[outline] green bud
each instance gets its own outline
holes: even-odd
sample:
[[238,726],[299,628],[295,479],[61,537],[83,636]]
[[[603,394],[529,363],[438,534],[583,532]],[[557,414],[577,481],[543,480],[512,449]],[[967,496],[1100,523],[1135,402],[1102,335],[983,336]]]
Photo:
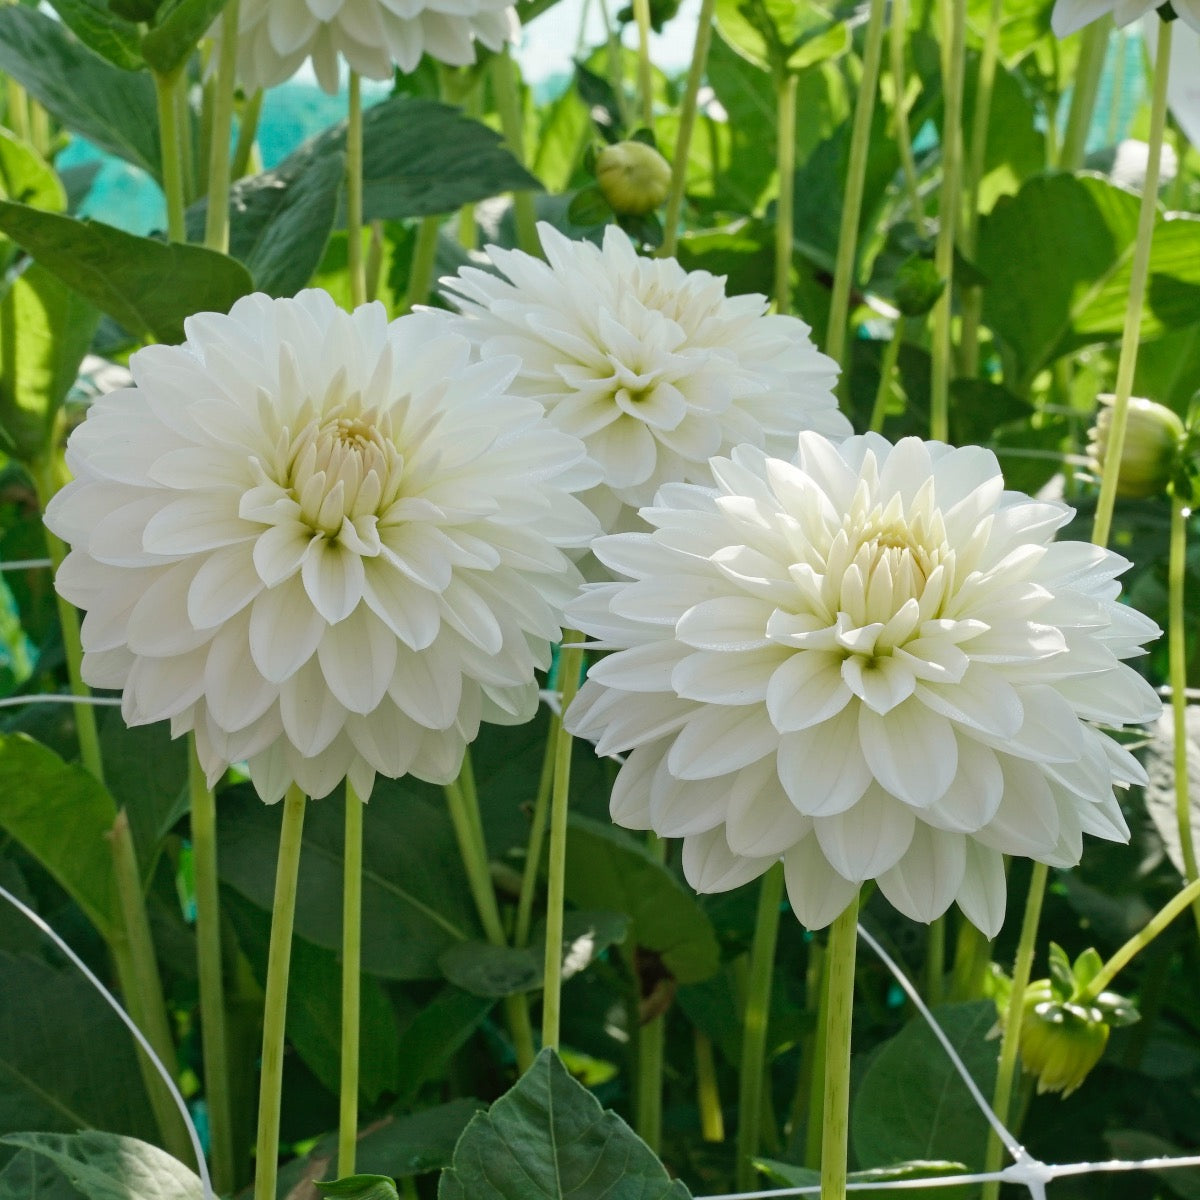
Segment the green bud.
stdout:
[[666,200],[671,186],[671,166],[657,150],[640,140],[618,142],[604,148],[596,157],[594,170],[597,183],[605,199],[616,214],[626,216],[640,216],[651,212]]
[[1098,1007],[1059,1000],[1049,978],[1032,982],[1026,990],[1021,1028],[1020,1053],[1025,1070],[1036,1075],[1038,1092],[1059,1091],[1066,1097],[1078,1088],[1102,1056],[1109,1036],[1109,1027]]
[[[1169,408],[1147,399],[1130,398],[1125,437],[1118,474],[1117,495],[1127,499],[1145,499],[1164,493],[1175,477],[1178,461],[1186,441],[1185,427],[1180,417]],[[1102,475],[1108,452],[1114,397],[1101,394],[1096,420],[1089,432],[1089,453],[1095,473]]]

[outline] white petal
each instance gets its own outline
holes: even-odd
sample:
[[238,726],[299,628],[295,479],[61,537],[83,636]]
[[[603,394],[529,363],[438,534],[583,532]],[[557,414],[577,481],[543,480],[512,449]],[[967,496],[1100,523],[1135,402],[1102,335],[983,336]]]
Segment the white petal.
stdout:
[[832,868],[826,859],[815,836],[809,836],[790,850],[784,858],[786,886],[790,904],[797,918],[809,929],[819,929],[828,925],[850,906],[860,886],[845,879]]
[[667,759],[668,769],[680,779],[698,779],[727,774],[758,760],[776,748],[778,736],[762,710],[755,705],[748,708],[728,709],[718,706],[705,706],[696,710],[686,722],[673,743]]
[[317,653],[326,684],[341,703],[352,713],[366,714],[378,706],[392,681],[397,655],[397,642],[385,625],[374,616],[366,606],[360,606],[347,618],[325,631],[318,645]]
[[798,813],[781,788],[772,762],[768,759],[738,772],[728,795],[728,810],[726,814],[726,838],[731,850],[736,854],[754,857],[766,857],[782,855],[811,831],[812,821]]
[[295,672],[316,650],[322,636],[328,627],[324,618],[314,607],[299,580],[294,579],[260,594],[252,603],[249,628],[249,648],[254,663],[265,678],[275,683],[281,683]]
[[832,720],[799,732],[781,736],[777,764],[779,779],[792,803],[799,812],[811,816],[831,815],[844,810],[858,801],[871,782],[872,774],[860,746],[857,706],[848,706]]
[[1007,895],[1003,856],[997,851],[988,848],[968,837],[965,841],[965,866],[963,880],[955,899],[964,915],[988,938],[995,938],[1003,926]]
[[957,742],[952,728],[948,721],[929,712],[919,700],[912,697],[883,717],[863,705],[859,711],[859,727],[862,750],[874,776],[887,791],[912,806],[922,808],[938,800],[948,789],[957,769]]
[[869,788],[854,806],[838,814],[813,818],[814,832],[826,859],[836,872],[844,878],[856,883],[876,877],[893,866],[907,850],[917,823],[910,809],[877,786]]
[[740,886],[762,875],[777,859],[772,857],[758,858],[735,855],[728,847],[723,828],[718,828],[685,838],[683,843],[682,864],[685,877],[694,890],[702,894],[724,892]]
[[930,922],[941,916],[955,898],[962,885],[966,868],[965,838],[961,835],[934,830],[923,823],[918,823],[906,854],[892,869],[879,876],[878,883],[881,891],[898,910],[915,920]]

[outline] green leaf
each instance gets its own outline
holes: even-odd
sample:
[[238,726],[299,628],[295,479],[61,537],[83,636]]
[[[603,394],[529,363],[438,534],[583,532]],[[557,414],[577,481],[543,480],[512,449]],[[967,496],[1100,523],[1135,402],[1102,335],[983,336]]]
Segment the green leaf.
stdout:
[[495,1003],[494,999],[478,997],[452,986],[446,986],[422,1007],[416,1016],[401,1033],[397,1064],[398,1095],[403,1102],[411,1101],[425,1084],[438,1078],[447,1063],[457,1052],[489,1013]]
[[105,938],[112,936],[117,915],[111,854],[107,837],[116,817],[116,806],[105,788],[81,767],[65,763],[51,751],[24,735],[0,735],[0,827],[16,840],[61,884]]
[[613,216],[611,208],[598,187],[590,186],[581,189],[574,195],[568,207],[567,217],[572,224],[582,227],[603,224]]
[[0,433],[10,454],[27,463],[45,454],[53,431],[55,417],[72,386],[100,319],[99,311],[42,266],[34,262],[15,279],[0,301]]
[[358,1174],[334,1181],[315,1182],[314,1186],[324,1196],[338,1197],[344,1200],[399,1200],[398,1193],[393,1179],[387,1176]]
[[64,24],[89,48],[123,71],[139,71],[145,64],[141,51],[141,34],[136,23],[121,16],[107,7],[103,0],[53,0],[53,6]]
[[[335,151],[315,161],[301,149],[272,170],[236,182],[230,193],[230,254],[248,267],[257,289],[275,297],[291,296],[310,283],[318,268],[336,220],[345,168],[345,155]],[[189,238],[202,240],[208,205],[203,199],[187,211]]]
[[159,11],[155,25],[142,39],[141,48],[145,60],[153,70],[163,75],[172,75],[182,66],[224,8],[228,0],[169,0]]
[[667,967],[681,984],[698,982],[714,974],[719,966],[719,947],[710,921],[691,892],[645,848],[620,831],[588,818],[572,816],[567,845],[566,896],[580,908],[628,913],[632,922],[631,935],[634,944],[658,953]]
[[92,1131],[72,1136],[50,1133],[16,1133],[0,1139],[4,1143],[22,1147],[55,1163],[89,1200],[182,1200],[202,1200],[203,1190],[200,1178],[160,1148],[132,1138]]
[[[364,813],[363,968],[366,973],[402,980],[441,978],[437,957],[450,945],[481,935],[445,808],[410,795],[400,784],[380,780]],[[300,937],[331,950],[341,949],[342,837],[342,804],[335,800],[308,805],[295,925]],[[273,875],[262,866],[275,861],[280,827],[280,806],[267,807],[248,788],[224,793],[218,831],[221,878],[268,913],[272,909]]]
[[[902,1161],[962,1161],[974,1169],[982,1165],[988,1130],[986,1121],[946,1053],[923,1018],[917,1017],[884,1045],[870,1062],[854,1097],[851,1115],[852,1144],[858,1162],[867,1166],[883,1166]],[[994,1003],[986,1000],[938,1007],[932,1011],[985,1096],[991,1095],[996,1071],[996,1043],[985,1039],[996,1020]]]
[[17,4],[0,6],[0,70],[14,78],[63,125],[107,151],[147,171],[158,180],[160,176],[160,153],[154,87],[149,75],[121,70],[74,39],[60,22],[32,8]]
[[0,198],[55,212],[65,211],[67,204],[66,193],[60,180],[53,170],[30,145],[18,139],[6,129],[0,128]]
[[797,71],[813,64],[845,53],[850,47],[849,29],[845,22],[837,19],[825,8],[815,4],[800,5],[791,0],[716,0],[716,19],[721,35],[734,50],[757,65],[772,72]]
[[690,1194],[681,1182],[673,1182],[652,1152],[616,1114],[602,1109],[595,1097],[572,1078],[552,1050],[545,1049],[513,1088],[493,1104],[487,1113],[473,1117],[456,1148],[453,1166],[444,1173],[439,1183],[438,1200],[616,1200],[687,1200]]
[[[1139,1130],[1119,1129],[1106,1132],[1104,1136],[1112,1155],[1117,1158],[1136,1161],[1141,1159],[1183,1157],[1193,1152],[1155,1134]],[[1200,1167],[1162,1168],[1150,1172],[1176,1195],[1186,1200],[1200,1200]]]
[[71,1185],[54,1164],[27,1150],[21,1150],[0,1172],[0,1200],[78,1200],[79,1192]]
[[0,1135],[34,1124],[44,1129],[68,1132],[102,1126],[141,1136],[154,1136],[155,1126],[140,1076],[132,1036],[92,985],[72,966],[57,968],[31,956],[12,956],[0,950],[0,978],[3,982],[3,1001],[0,1005]]
[[134,334],[148,334],[161,343],[182,342],[184,318],[199,311],[226,312],[238,298],[253,291],[253,282],[245,268],[233,259],[202,247],[162,242],[133,235],[102,223],[42,212],[23,205],[0,201],[0,229],[30,253],[39,263]]
[[1069,957],[1058,943],[1051,942],[1048,951],[1048,967],[1052,988],[1059,999],[1064,1001],[1070,998],[1074,991],[1075,982]]
[[[439,964],[448,981],[478,996],[498,998],[538,989],[542,986],[545,960],[544,926],[540,938],[535,938],[532,945],[522,948],[492,945],[475,941],[461,943],[450,947],[439,957]],[[568,979],[582,970],[610,945],[624,941],[629,920],[622,913],[584,913],[573,911],[564,914],[563,979]]]

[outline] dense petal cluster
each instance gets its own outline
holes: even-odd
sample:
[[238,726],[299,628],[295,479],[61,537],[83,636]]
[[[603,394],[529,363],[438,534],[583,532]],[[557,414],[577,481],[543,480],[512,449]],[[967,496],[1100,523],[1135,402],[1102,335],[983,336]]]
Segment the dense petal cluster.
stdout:
[[475,62],[475,41],[495,51],[516,36],[519,26],[510,0],[242,0],[239,19],[238,76],[246,90],[275,86],[292,77],[306,59],[311,59],[320,86],[331,95],[338,90],[340,58],[366,79],[391,80],[394,66],[406,73],[413,72],[424,53],[448,65],[462,66]]
[[798,455],[789,463],[746,447],[713,464],[717,487],[667,486],[644,515],[654,531],[600,537],[593,552],[625,581],[590,585],[568,609],[568,620],[613,653],[597,661],[567,718],[571,731],[596,740],[598,753],[628,753],[612,793],[611,812],[617,823],[684,839],[683,862],[689,881],[700,891],[721,891],[752,879],[782,858],[793,910],[811,928],[831,922],[869,878],[899,910],[919,920],[936,919],[955,899],[970,920],[990,935],[1002,924],[1005,853],[1065,866],[1079,861],[1083,832],[1120,841],[1128,832],[1112,788],[1145,778],[1137,760],[1091,722],[1119,725],[1152,719],[1160,707],[1154,691],[1123,661],[1159,632],[1152,622],[1119,602],[1116,578],[1127,562],[1089,543],[1052,541],[1071,510],[1005,490],[995,458],[989,451],[905,439],[894,446],[872,434],[836,446],[816,434],[801,434]]
[[838,438],[852,432],[832,393],[838,366],[811,344],[808,326],[794,316],[766,315],[767,301],[760,295],[726,296],[724,279],[703,271],[686,272],[676,260],[639,257],[628,237],[616,225],[607,227],[602,247],[570,240],[543,223],[539,228],[547,262],[515,250],[488,247],[489,258],[503,277],[470,267],[442,282],[465,316],[457,327],[478,345],[483,356],[513,353],[523,361],[513,389],[543,404],[552,423],[583,440],[603,472],[603,484],[585,497],[607,531],[632,526],[638,508],[651,502],[661,484],[679,481],[712,484],[708,459],[744,442],[777,454],[790,454],[798,431],[809,428]]
[[581,443],[548,426],[539,406],[505,391],[517,364],[511,358],[472,363],[469,344],[432,316],[417,314],[389,323],[379,303],[345,314],[325,292],[307,291],[291,301],[256,295],[239,300],[229,314],[190,317],[184,346],[143,348],[130,359],[135,385],[97,400],[66,451],[75,478],[48,507],[46,525],[73,547],[57,577],[61,593],[85,611],[83,673],[93,686],[124,690],[123,713],[130,725],[169,719],[175,734],[194,729],[201,762],[212,779],[231,762],[246,760],[262,799],[274,802],[293,780],[311,795],[325,795],[347,774],[365,797],[377,772],[448,782],[483,720],[525,721],[537,706],[535,668],[544,667],[578,575],[564,549],[587,545],[595,519],[572,494],[596,478]]
[[[1111,14],[1116,25],[1124,26],[1161,7],[1161,0],[1056,0],[1051,17],[1052,28],[1057,37],[1065,37],[1078,31],[1094,21]],[[1200,30],[1200,0],[1173,0],[1172,6],[1177,16],[1195,29]]]

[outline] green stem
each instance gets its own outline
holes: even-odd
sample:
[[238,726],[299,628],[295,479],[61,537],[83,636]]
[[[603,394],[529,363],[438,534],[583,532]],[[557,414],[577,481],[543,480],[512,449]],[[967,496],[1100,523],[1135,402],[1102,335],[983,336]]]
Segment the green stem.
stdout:
[[548,727],[546,747],[534,807],[517,908],[514,937],[514,946],[523,947],[528,944],[532,918],[533,901],[541,865],[542,852],[547,830],[547,819],[554,776],[555,750],[560,734],[560,718],[552,713]]
[[26,92],[16,80],[9,78],[7,82],[7,125],[19,141],[30,141],[29,101]]
[[614,28],[606,0],[597,0],[606,35],[609,81],[617,105],[621,126],[626,129],[630,123],[630,117],[624,81],[624,54],[618,33]]
[[790,291],[794,236],[793,209],[795,171],[795,129],[798,77],[790,71],[777,80],[777,162],[778,184],[775,230],[775,287],[774,291],[776,311],[782,315],[790,312]]
[[[494,96],[500,118],[502,133],[510,151],[523,166],[526,162],[522,112],[514,65],[507,46],[503,53],[495,55],[492,61],[492,79]],[[532,193],[525,191],[513,193],[514,216],[518,246],[528,254],[541,257],[541,250],[536,225],[536,217]]]
[[352,310],[366,302],[366,282],[362,241],[363,219],[363,120],[360,75],[352,69],[349,74],[349,88],[346,151],[347,257]]
[[672,166],[672,177],[664,221],[664,240],[658,252],[659,257],[670,257],[676,255],[691,143],[694,130],[699,90],[703,80],[711,42],[716,0],[701,0],[701,5],[692,57],[681,104],[679,123]]
[[666,1019],[665,1014],[659,1014],[638,1027],[637,1077],[636,1081],[637,1097],[636,1107],[637,1119],[637,1132],[655,1154],[661,1153],[662,1113],[662,1096]]
[[214,84],[209,151],[205,246],[227,254],[229,246],[229,192],[231,181],[230,145],[236,86],[237,33],[239,17],[239,0],[228,0],[221,17],[222,33],[218,43],[218,62]]
[[1074,75],[1074,86],[1065,133],[1060,150],[1060,166],[1067,170],[1075,170],[1082,166],[1086,150],[1086,140],[1091,127],[1099,85],[1105,61],[1111,26],[1108,16],[1104,16],[1090,23],[1081,34],[1078,60]]
[[221,918],[218,883],[215,799],[197,759],[193,735],[188,736],[188,779],[190,803],[190,824],[196,909],[196,933],[204,1075],[204,1091],[209,1123],[210,1150],[214,1188],[219,1193],[231,1192],[234,1186],[233,1132],[220,927]]
[[[48,112],[38,101],[30,99],[29,104],[30,134],[31,143],[42,158],[50,160],[52,148],[51,141],[51,130]],[[1184,174],[1180,171],[1180,178]]]
[[1093,523],[1092,540],[1099,545],[1107,545],[1111,530],[1117,483],[1126,430],[1128,409],[1137,359],[1141,323],[1156,212],[1160,162],[1164,136],[1172,31],[1172,23],[1160,20],[1155,61],[1147,167],[1130,278],[1128,299],[1118,365],[1107,454]]
[[1114,145],[1118,136],[1120,125],[1121,105],[1125,80],[1126,56],[1128,40],[1124,29],[1116,29],[1116,44],[1114,56],[1113,80],[1105,141],[1107,145]]
[[858,895],[834,922],[830,930],[828,951],[829,959],[824,1103],[822,1125],[821,1179],[821,1200],[846,1200],[850,1078],[850,1059],[859,901]]
[[[1048,875],[1048,865],[1034,861],[1014,966],[1011,990],[1005,1016],[992,1108],[1001,1124],[1007,1127],[1018,1060],[1021,1022],[1025,995],[1030,979],[1040,917]],[[994,1130],[989,1130],[984,1171],[996,1173],[1002,1161],[1004,1148]],[[983,1184],[983,1200],[998,1200],[999,1181],[993,1180]]]
[[162,183],[166,201],[168,238],[174,242],[186,241],[184,178],[177,120],[175,95],[181,74],[177,72],[169,76],[154,73],[160,138]]
[[[810,990],[815,982],[817,993],[816,1026],[806,1072],[808,1083],[804,1164],[810,1169],[820,1169],[824,1100],[824,1084],[827,1042],[828,988],[830,965],[829,946],[820,949],[810,967],[808,982]],[[819,945],[814,941],[810,947],[810,952]]]
[[412,1176],[404,1176],[396,1181],[398,1185],[403,1200],[419,1200],[419,1195],[415,1181]]
[[633,0],[633,10],[638,32],[638,99],[642,124],[648,130],[653,131],[653,79],[649,40],[651,27],[649,0]]
[[428,298],[434,277],[440,227],[440,217],[428,216],[421,219],[415,238],[410,266],[408,283],[402,311],[410,313],[416,305],[423,304]]
[[[1191,883],[1200,878],[1196,856],[1189,790],[1187,708],[1187,665],[1185,589],[1188,520],[1191,513],[1179,496],[1172,496],[1172,508],[1168,575],[1169,604],[1168,627],[1169,676],[1172,693],[1172,710],[1174,734],[1174,767],[1176,816],[1185,871],[1185,881]],[[1200,899],[1192,908],[1200,932]]]
[[704,1141],[711,1143],[722,1143],[725,1138],[724,1122],[719,1092],[719,1087],[712,1040],[697,1027],[694,1031],[694,1052],[697,1093],[697,1105],[700,1119],[701,1135]]
[[759,1150],[766,1049],[772,981],[784,882],[782,865],[777,863],[763,876],[760,888],[754,935],[751,947],[749,973],[744,1010],[740,1069],[736,1177],[738,1191],[753,1189],[756,1176],[753,1160]]
[[[122,985],[127,1001],[133,1000],[138,1023],[169,1074],[177,1081],[179,1068],[160,978],[131,831],[126,810],[121,808],[108,835],[127,957]],[[191,1144],[184,1121],[158,1072],[151,1072],[150,1098],[167,1150],[184,1163],[192,1160]]]
[[237,142],[232,161],[231,174],[233,180],[239,180],[247,174],[254,145],[263,101],[263,92],[260,88],[252,94],[243,106],[239,125]]
[[375,219],[370,222],[370,229],[365,266],[365,293],[367,302],[372,302],[377,299],[382,275],[385,242],[383,224],[381,220]]
[[942,1003],[944,998],[945,952],[945,917],[940,917],[929,924],[927,932],[927,950],[925,966],[925,1001],[931,1008]]
[[354,1175],[358,1129],[358,1101],[360,1049],[363,840],[363,804],[348,777],[345,783],[345,806],[343,878],[341,1033],[341,1062],[338,1151],[338,1178]]
[[965,0],[945,0],[949,30],[948,42],[945,49],[944,112],[941,146],[943,173],[938,212],[939,225],[935,253],[935,262],[939,279],[943,281],[944,289],[933,309],[933,329],[931,351],[931,396],[930,435],[933,440],[949,441],[949,390],[954,252],[958,209],[961,202],[962,132],[965,44]]
[[[846,344],[850,297],[854,281],[858,252],[858,237],[872,124],[878,87],[886,20],[886,0],[871,0],[862,61],[862,72],[855,106],[842,208],[826,345],[826,351],[842,368],[842,391],[849,373],[846,358]],[[898,89],[903,87],[903,77],[895,82]]]
[[983,983],[990,958],[990,944],[982,932],[971,922],[965,919],[960,921],[956,939],[950,998],[952,1002],[962,1002],[983,998]]
[[257,1140],[254,1200],[276,1200],[283,1066],[288,985],[294,917],[306,800],[304,793],[292,784],[283,802],[283,817],[277,865],[266,980]]
[[174,104],[174,118],[177,132],[184,204],[189,204],[196,198],[195,159],[193,140],[192,113],[189,97],[189,81],[186,65],[179,70],[173,90]]
[[891,384],[898,360],[899,352],[903,341],[904,317],[898,315],[894,323],[892,335],[885,349],[880,368],[880,377],[868,427],[871,432],[881,432],[886,415],[887,402],[891,393]]
[[920,191],[909,122],[905,88],[907,77],[904,50],[908,19],[908,0],[893,0],[891,27],[889,42],[889,61],[895,93],[894,115],[896,126],[895,134],[914,223],[920,232],[923,228],[925,219],[924,206]]
[[1080,1003],[1089,1003],[1099,996],[1134,957],[1148,946],[1188,907],[1200,899],[1200,880],[1192,880],[1158,912],[1138,933],[1131,938],[1108,960],[1086,988],[1080,999]]
[[[563,925],[565,898],[565,879],[571,762],[573,739],[561,722],[555,731],[553,778],[551,800],[545,957],[542,1044],[557,1049],[560,1037]],[[580,640],[580,634],[564,629],[558,664],[558,678],[561,697],[561,712],[563,719],[578,690],[584,655],[582,645],[567,645]]]

